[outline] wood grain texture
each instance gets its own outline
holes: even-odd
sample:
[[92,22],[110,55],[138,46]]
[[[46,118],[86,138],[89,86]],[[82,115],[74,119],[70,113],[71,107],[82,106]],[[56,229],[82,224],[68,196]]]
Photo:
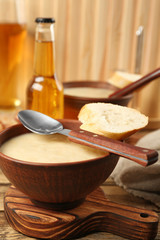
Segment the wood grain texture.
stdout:
[[111,202],[105,198],[103,192],[99,189],[89,195],[83,204],[76,208],[59,212],[53,210],[52,205],[46,204],[37,205],[30,200],[29,198],[13,187],[10,187],[5,196],[4,202],[6,218],[13,228],[29,236],[46,239],[70,239],[78,237],[97,231],[104,231],[113,233],[129,239],[142,239],[146,240],[149,239],[153,240],[157,234],[158,220],[158,215],[153,211],[135,208]]
[[[122,0],[108,1],[110,0],[103,0],[99,1],[95,0],[82,1],[74,0],[46,0],[40,0],[38,3],[31,0],[27,0],[26,5],[27,21],[29,33],[34,33],[35,29],[34,19],[37,15],[41,15],[42,17],[51,16],[56,18],[56,26],[55,30],[56,36],[56,47],[57,65],[59,76],[64,76],[64,72],[62,71],[65,61],[68,65],[64,81],[79,79],[91,79],[92,77],[96,80],[100,79],[100,75],[102,66],[105,68],[101,76],[101,80],[106,80],[106,77],[110,75],[110,72],[116,69],[121,69],[134,72],[136,44],[136,36],[135,32],[140,25],[144,26],[145,32],[145,38],[143,51],[142,70],[142,75],[159,66],[159,37],[158,24],[160,7],[159,9],[159,0],[143,0],[139,1],[135,0],[128,1]],[[79,71],[75,71],[74,67],[78,70]]]
[[131,145],[121,141],[112,139],[85,131],[81,130],[77,131],[73,130],[69,132],[69,136],[68,137],[71,141],[92,147],[94,144],[94,147],[100,149],[104,150],[103,146],[104,147],[110,152],[120,156],[126,157],[131,160],[136,162],[143,166],[147,166],[152,164],[156,162],[158,159],[158,153],[154,150],[149,149]]

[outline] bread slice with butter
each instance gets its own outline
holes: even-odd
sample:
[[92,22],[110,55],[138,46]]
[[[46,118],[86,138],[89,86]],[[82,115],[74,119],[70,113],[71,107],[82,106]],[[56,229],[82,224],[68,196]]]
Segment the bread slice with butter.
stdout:
[[116,105],[108,103],[90,103],[85,105],[81,108],[81,109],[78,116],[78,119],[82,122],[81,129],[101,135],[114,139],[121,140],[126,138],[141,129],[145,127],[148,123],[148,117],[136,110],[132,108]]

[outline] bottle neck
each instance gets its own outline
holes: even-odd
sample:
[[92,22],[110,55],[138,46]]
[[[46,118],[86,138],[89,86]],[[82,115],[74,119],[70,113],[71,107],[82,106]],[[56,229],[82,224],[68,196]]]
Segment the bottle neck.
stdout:
[[41,76],[50,77],[54,76],[55,72],[55,51],[54,32],[54,27],[53,23],[38,23],[36,29],[35,39],[34,62],[34,74],[37,76]]

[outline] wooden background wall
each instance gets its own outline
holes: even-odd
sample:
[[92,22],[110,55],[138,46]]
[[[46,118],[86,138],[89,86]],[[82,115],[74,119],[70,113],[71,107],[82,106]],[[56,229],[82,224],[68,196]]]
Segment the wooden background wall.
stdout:
[[[136,32],[139,26],[142,26],[144,30],[140,74],[144,75],[149,72],[160,66],[160,0],[33,0],[26,0],[26,14],[28,33],[26,45],[25,58],[24,81],[26,86],[32,74],[32,66],[34,42],[35,18],[39,16],[46,17],[54,17],[56,20],[55,28],[56,50],[56,68],[59,79],[63,82],[74,80],[85,80],[106,81],[114,70],[123,70],[128,72],[135,73],[135,69],[137,42],[137,37]],[[138,108],[156,122],[160,120],[160,80],[158,79],[151,83],[136,95]]]

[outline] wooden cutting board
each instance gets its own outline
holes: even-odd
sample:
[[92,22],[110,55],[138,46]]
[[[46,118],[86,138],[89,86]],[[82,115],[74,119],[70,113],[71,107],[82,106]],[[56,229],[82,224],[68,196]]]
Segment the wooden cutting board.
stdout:
[[58,240],[61,239],[71,239],[83,236],[93,232],[104,231],[118,235],[128,239],[132,239],[153,240],[157,234],[158,222],[158,215],[152,211],[119,204],[112,202],[106,199],[101,189],[99,188],[88,196],[84,202],[79,206],[73,209],[60,211],[55,211],[52,204],[43,203],[39,204],[32,201],[25,195],[12,186],[11,186],[5,194],[4,202],[5,214],[8,221],[11,226],[18,231],[28,236],[38,238]]

